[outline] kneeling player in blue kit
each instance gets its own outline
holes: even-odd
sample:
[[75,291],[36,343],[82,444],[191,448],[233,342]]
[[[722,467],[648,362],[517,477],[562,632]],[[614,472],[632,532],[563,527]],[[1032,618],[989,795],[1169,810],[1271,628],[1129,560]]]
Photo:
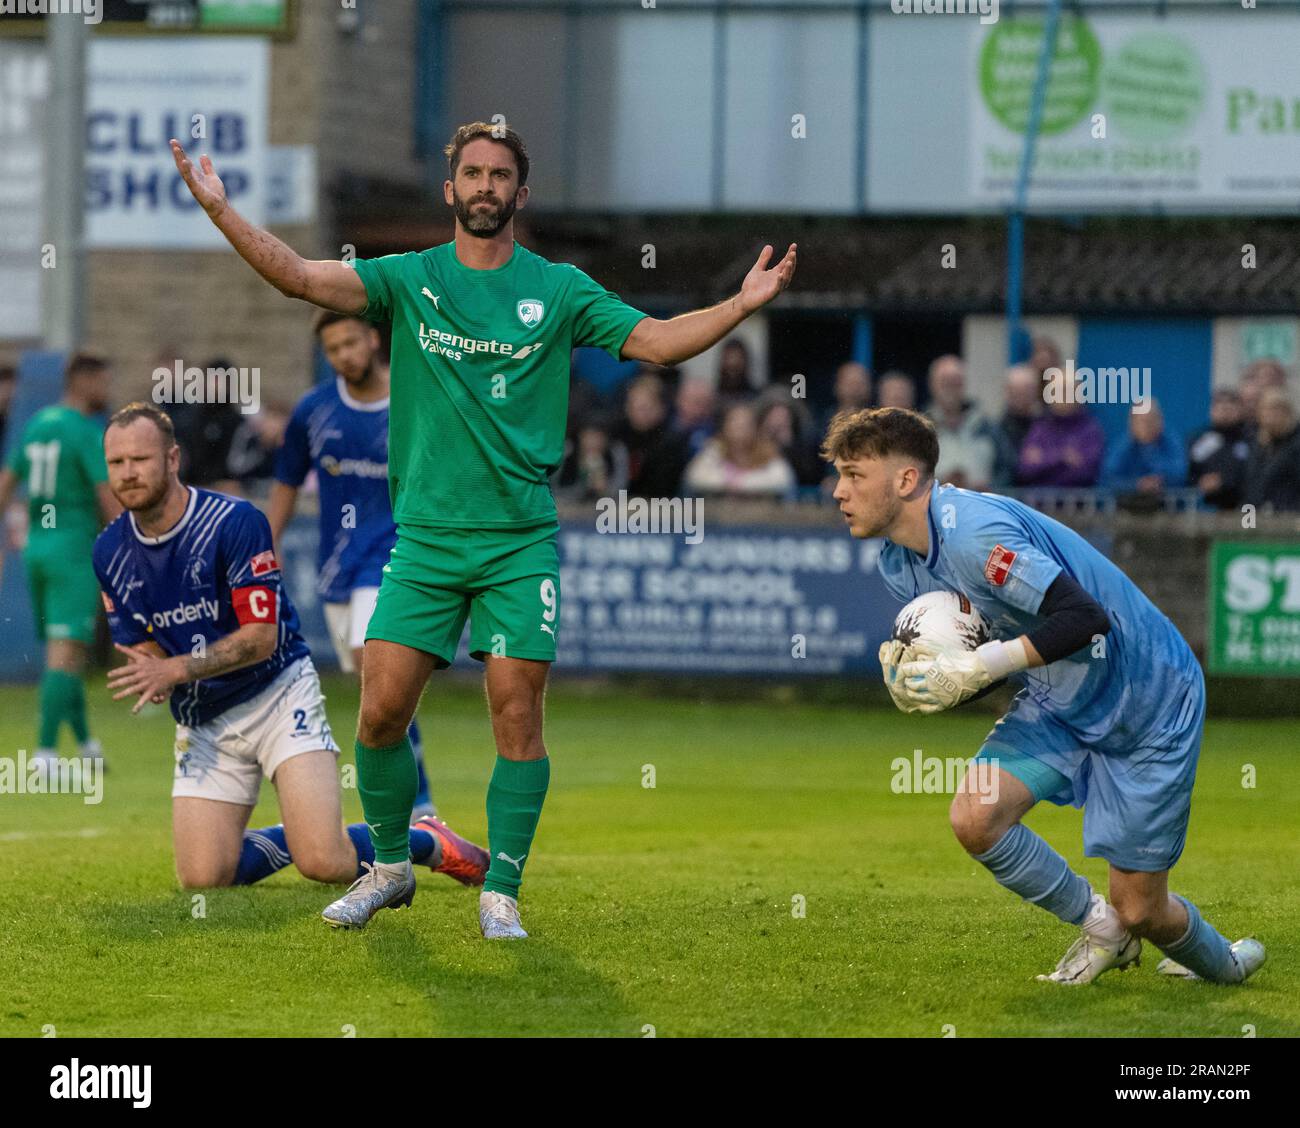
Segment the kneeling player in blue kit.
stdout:
[[[110,488],[126,510],[96,540],[93,556],[114,643],[128,661],[108,674],[114,698],[135,697],[134,713],[147,703],[168,700],[176,720],[173,829],[177,873],[184,887],[250,884],[292,863],[304,876],[323,882],[353,881],[373,864],[374,855],[365,823],[343,828],[336,745],[329,729],[319,682],[280,573],[266,518],[246,500],[183,485],[178,478],[179,450],[169,418],[154,406],[138,402],[122,408],[110,420],[104,439]],[[468,884],[482,882],[482,860],[467,857],[468,844],[444,828],[433,825],[410,830],[411,859]],[[246,827],[264,776],[277,788],[283,824],[249,832]]]
[[[880,648],[885,681],[898,707],[907,712],[932,713],[958,705],[1005,678],[1022,687],[1007,713],[998,721],[976,757],[997,767],[996,801],[988,803],[971,775],[952,803],[951,824],[961,845],[1005,887],[1083,931],[1046,980],[1066,984],[1089,984],[1103,971],[1137,964],[1143,938],[1166,953],[1158,972],[1220,983],[1241,983],[1265,961],[1264,947],[1252,937],[1229,944],[1186,898],[1168,892],[1168,873],[1183,851],[1205,710],[1204,678],[1192,651],[1173,625],[1116,566],[1071,529],[1009,498],[940,485],[932,479],[940,448],[933,424],[912,410],[884,408],[841,414],[832,421],[822,452],[840,474],[834,494],[854,538],[884,537],[878,567],[890,591],[905,602],[931,590],[963,593],[989,622],[997,639],[970,651],[923,654],[894,639]],[[1110,904],[1021,818],[1040,800],[1083,807],[1084,854],[1108,860]]]

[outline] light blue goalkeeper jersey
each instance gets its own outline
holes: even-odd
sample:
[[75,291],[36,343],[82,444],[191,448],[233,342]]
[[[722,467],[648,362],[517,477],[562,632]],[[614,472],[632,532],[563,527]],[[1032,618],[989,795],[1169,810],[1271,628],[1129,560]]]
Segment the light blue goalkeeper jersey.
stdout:
[[1029,632],[1045,620],[1037,613],[1047,589],[1063,570],[1106,610],[1112,630],[1095,644],[1048,665],[1014,675],[1013,681],[1086,744],[1120,756],[1137,748],[1161,748],[1178,742],[1196,721],[1204,695],[1204,681],[1193,652],[1168,618],[1113,564],[1074,530],[1010,498],[934,484],[929,507],[930,552],[924,557],[886,539],[877,563],[888,589],[905,602],[931,590],[952,590],[966,595],[990,623],[995,637],[1008,640]]

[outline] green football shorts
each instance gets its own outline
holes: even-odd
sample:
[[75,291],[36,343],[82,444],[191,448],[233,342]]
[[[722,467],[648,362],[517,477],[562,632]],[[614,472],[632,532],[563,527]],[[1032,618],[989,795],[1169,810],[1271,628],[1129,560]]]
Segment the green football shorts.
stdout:
[[376,605],[364,637],[398,643],[434,655],[441,669],[453,661],[467,618],[470,623],[470,655],[479,660],[490,655],[550,662],[555,660],[560,604],[557,522],[522,529],[488,530],[399,526],[397,542],[385,567]]
[[39,554],[25,554],[24,563],[38,635],[43,641],[68,640],[89,644],[94,642],[96,620],[101,599],[99,585],[87,552],[53,554],[43,552]]

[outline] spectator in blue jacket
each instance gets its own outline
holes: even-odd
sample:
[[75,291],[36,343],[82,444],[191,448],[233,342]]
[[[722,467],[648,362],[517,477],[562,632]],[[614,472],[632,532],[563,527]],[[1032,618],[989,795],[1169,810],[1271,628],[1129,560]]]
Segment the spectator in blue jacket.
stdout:
[[1107,457],[1103,473],[1102,484],[1123,494],[1137,494],[1158,497],[1168,488],[1176,488],[1186,484],[1187,462],[1181,441],[1166,429],[1158,403],[1151,399],[1148,411],[1129,413],[1129,435],[1113,449]]

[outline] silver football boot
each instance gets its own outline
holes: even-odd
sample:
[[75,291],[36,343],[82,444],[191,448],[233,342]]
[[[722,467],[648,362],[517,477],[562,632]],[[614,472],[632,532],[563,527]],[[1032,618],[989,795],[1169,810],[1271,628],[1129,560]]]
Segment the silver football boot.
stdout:
[[485,890],[480,895],[480,922],[482,934],[486,939],[510,939],[527,938],[527,934],[520,924],[517,900],[507,895]]
[[1089,910],[1082,923],[1081,933],[1062,958],[1052,973],[1035,977],[1040,981],[1069,985],[1084,985],[1092,983],[1104,972],[1113,968],[1120,970],[1140,964],[1141,940],[1124,929],[1115,911],[1100,894],[1092,893]]
[[396,909],[411,906],[416,887],[413,868],[409,859],[400,870],[396,866],[361,863],[366,872],[352,884],[344,895],[324,909],[321,916],[333,927],[356,929],[364,927],[373,916],[383,908]]

